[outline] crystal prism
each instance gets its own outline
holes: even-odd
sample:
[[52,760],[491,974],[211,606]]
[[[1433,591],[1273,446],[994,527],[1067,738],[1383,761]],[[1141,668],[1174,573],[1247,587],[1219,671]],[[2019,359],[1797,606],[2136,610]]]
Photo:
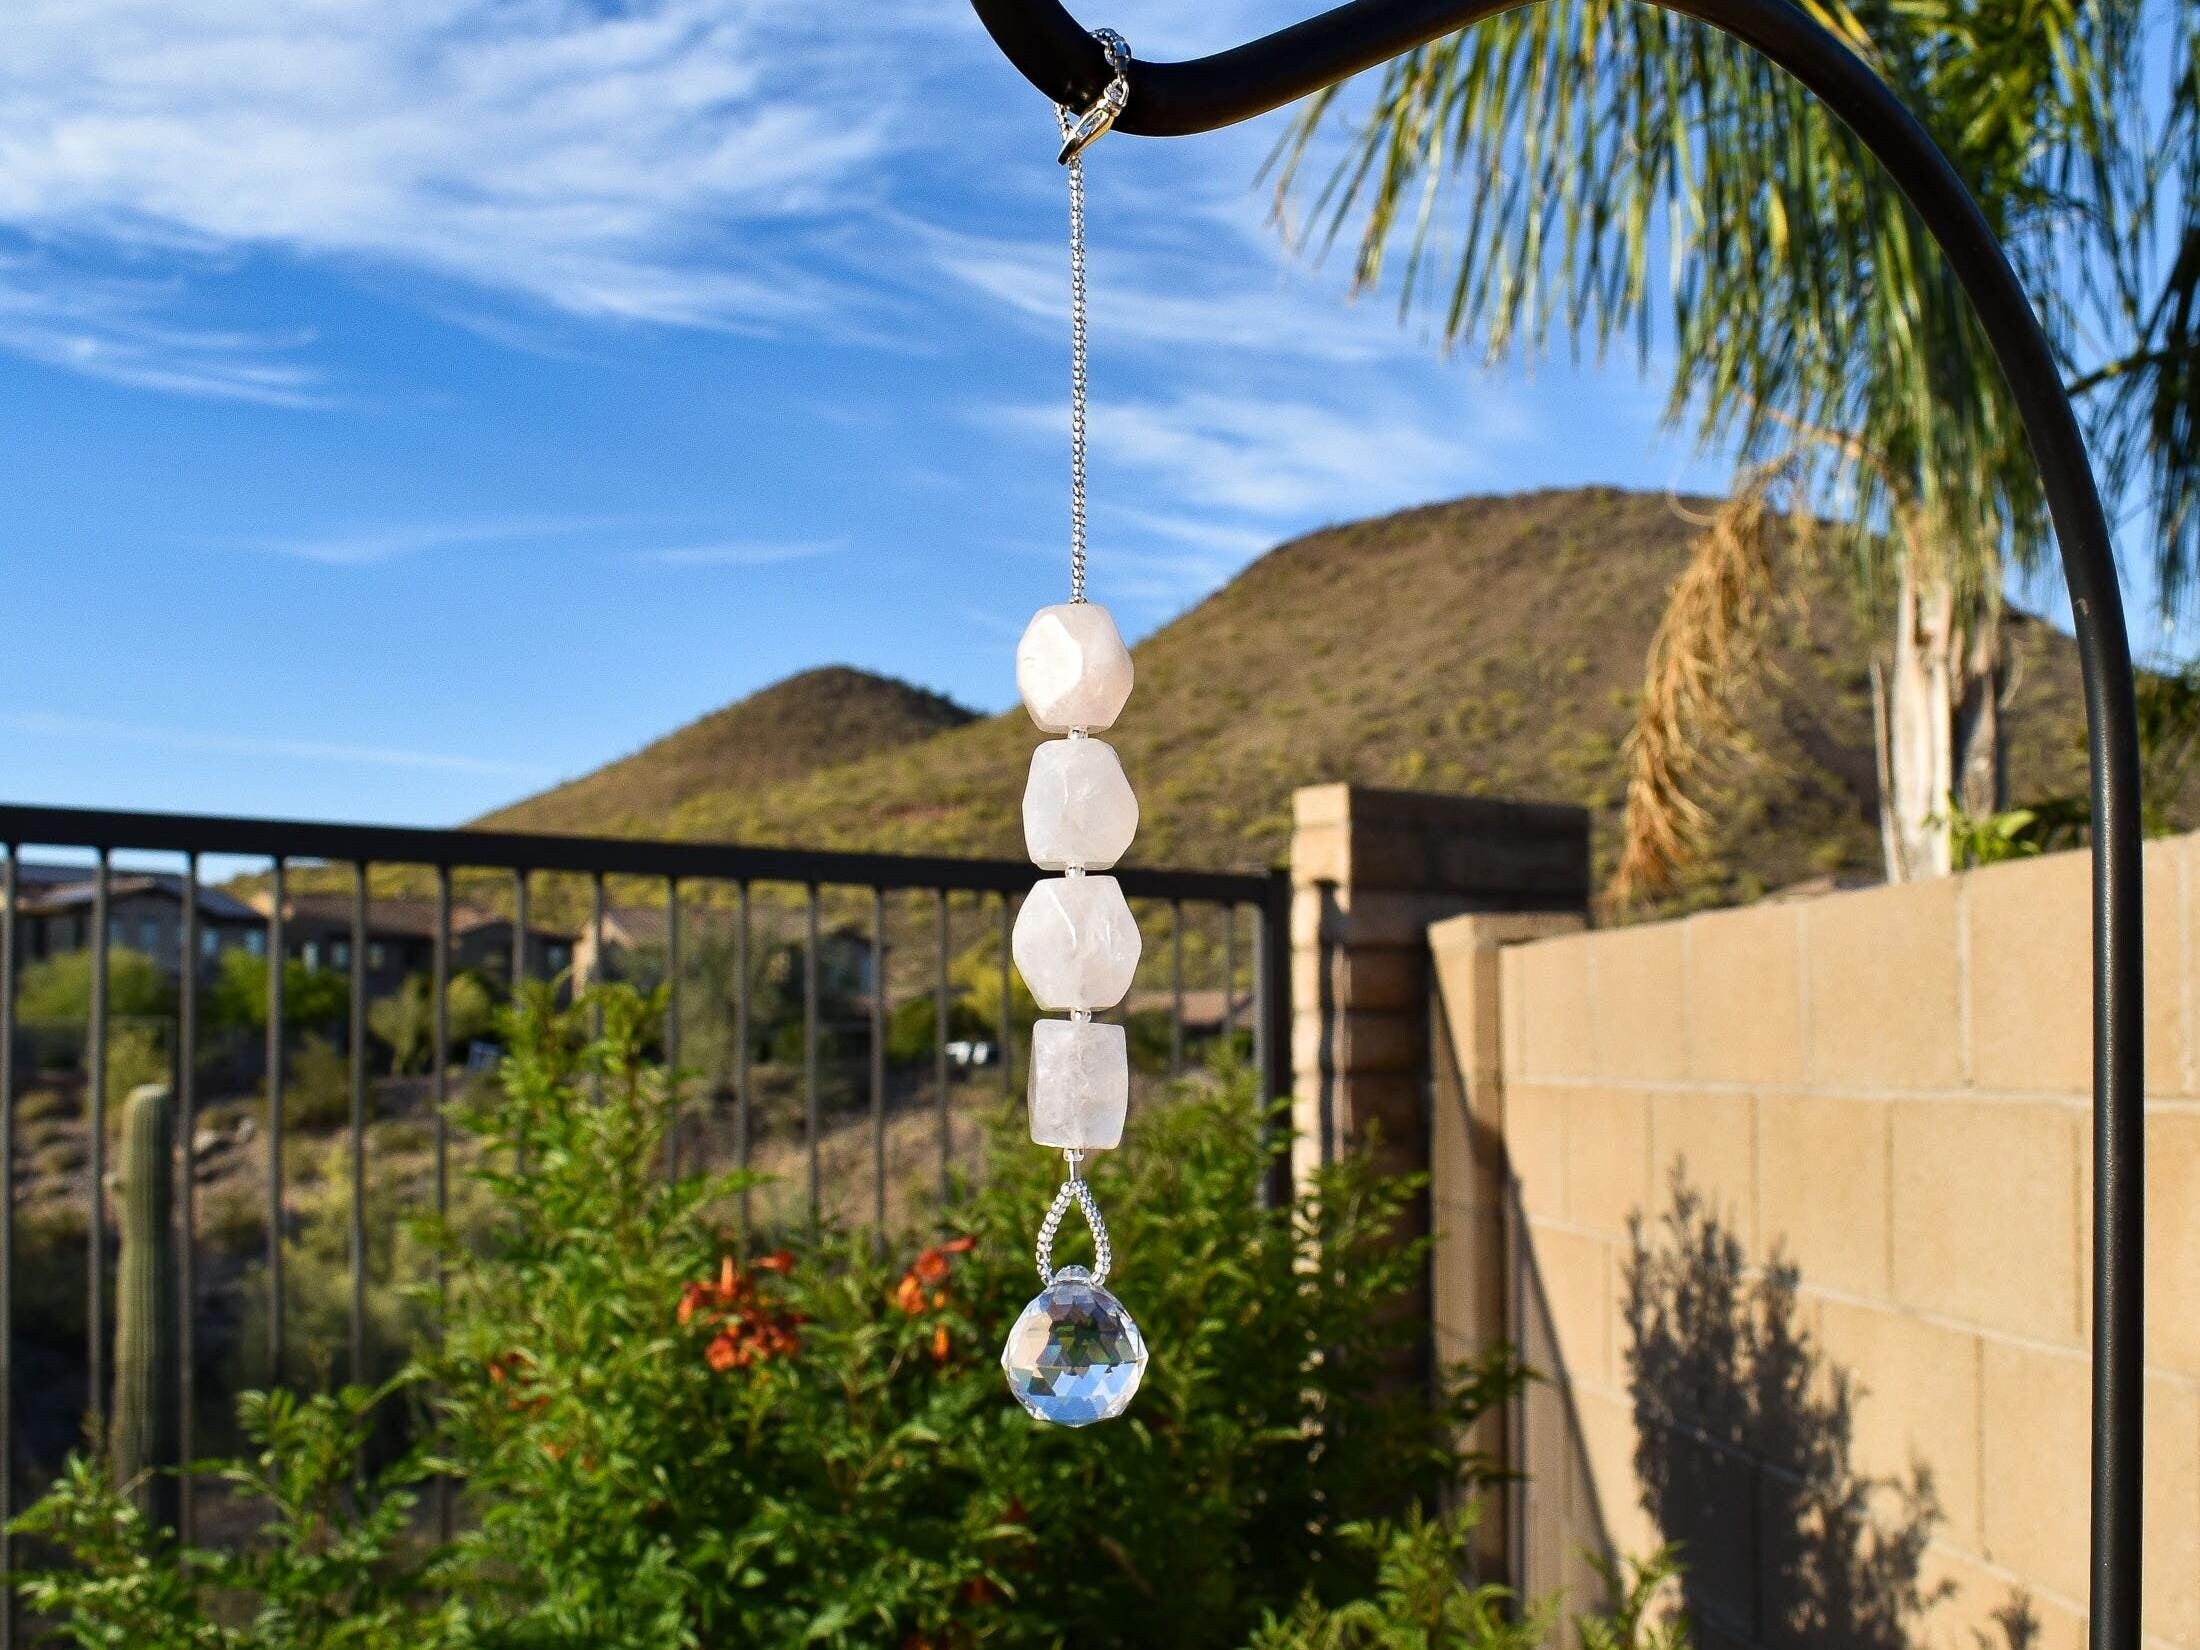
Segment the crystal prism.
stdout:
[[1032,718],[1043,731],[1060,734],[1080,729],[1097,731],[1109,727],[1124,708],[1134,683],[1133,661],[1107,608],[1081,602],[1043,607],[1030,622],[1019,643],[1016,658],[1018,689]]
[[1016,1400],[1035,1418],[1061,1425],[1081,1426],[1116,1417],[1127,1408],[1141,1381],[1148,1355],[1142,1335],[1122,1304],[1081,1266],[1061,1267],[1050,1284],[1024,1308],[1011,1330],[1000,1361]]

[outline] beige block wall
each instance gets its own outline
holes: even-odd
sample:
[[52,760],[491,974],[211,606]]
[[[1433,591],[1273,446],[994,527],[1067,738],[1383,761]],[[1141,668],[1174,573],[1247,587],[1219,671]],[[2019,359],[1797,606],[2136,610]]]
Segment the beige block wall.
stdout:
[[[1435,1151],[1437,1339],[1456,1356],[1499,1336],[1521,1345],[1550,1381],[1503,1430],[1514,1463],[1529,1476],[1505,1506],[1506,1567],[1533,1594],[1579,1577],[1578,1548],[1636,1553],[1657,1539],[1636,1474],[1644,1424],[1685,1519],[1705,1644],[1775,1644],[1791,1484],[1680,1407],[1668,1425],[1632,1379],[1626,1289],[1638,1220],[1654,1242],[1679,1169],[1740,1245],[1754,1277],[1776,1257],[1796,1271],[1795,1319],[1820,1361],[1817,1392],[1849,1382],[1848,1445],[1859,1471],[1896,1478],[1926,1468],[1938,1504],[1923,1579],[1948,1591],[1927,1613],[1920,1642],[1961,1648],[2006,1642],[1993,1613],[2024,1593],[2048,1647],[2082,1643],[2085,1598],[2090,1016],[2089,857],[2072,853],[1906,886],[1516,943],[1467,918],[1433,927],[1440,1031],[1469,1051],[1452,1064],[1460,1112],[1495,1131],[1479,1154]],[[2148,846],[2148,1383],[2146,1644],[2200,1650],[2200,1082],[2196,1082],[2200,838]]]

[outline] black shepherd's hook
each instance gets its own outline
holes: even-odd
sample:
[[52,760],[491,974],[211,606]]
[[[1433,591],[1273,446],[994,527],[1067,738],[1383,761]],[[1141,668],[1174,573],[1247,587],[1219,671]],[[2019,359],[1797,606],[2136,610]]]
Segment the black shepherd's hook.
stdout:
[[[2003,371],[2041,471],[2069,591],[2085,689],[2093,834],[2094,1174],[2090,1623],[2091,1650],[2137,1650],[2140,1641],[2143,1301],[2143,1097],[2140,803],[2133,672],[2107,523],[2076,418],[2040,324],[2000,245],[1967,188],[1918,120],[1854,52],[1791,0],[1648,0],[1722,30],[1761,52],[1817,95],[1879,160],[1934,238],[1975,308]],[[1180,63],[1133,61],[1116,131],[1158,137],[1209,131],[1265,112],[1529,0],[1352,0],[1313,18],[1227,51]],[[1082,110],[1102,96],[1113,75],[1100,43],[1055,0],[971,0],[979,18],[1011,62],[1053,103]]]

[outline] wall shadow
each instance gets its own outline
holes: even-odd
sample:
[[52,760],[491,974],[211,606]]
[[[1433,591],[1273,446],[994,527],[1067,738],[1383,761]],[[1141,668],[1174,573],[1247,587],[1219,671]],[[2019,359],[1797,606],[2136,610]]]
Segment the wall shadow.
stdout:
[[[1800,1316],[1797,1271],[1776,1246],[1761,1267],[1751,1268],[1742,1245],[1676,1163],[1666,1210],[1653,1222],[1634,1214],[1625,1276],[1626,1370],[1637,1438],[1634,1461],[1646,1513],[1681,1553],[1683,1604],[1701,1646],[1761,1645],[1773,1650],[1907,1650],[1953,1584],[1927,1580],[1925,1559],[1940,1513],[1929,1466],[1914,1461],[1904,1477],[1879,1477],[1858,1470],[1854,1457],[1854,1410],[1864,1395],[1852,1372],[1828,1358]],[[2020,1595],[1994,1614],[2000,1636],[1979,1638],[1986,1650],[2027,1650],[2038,1640],[2038,1621]]]

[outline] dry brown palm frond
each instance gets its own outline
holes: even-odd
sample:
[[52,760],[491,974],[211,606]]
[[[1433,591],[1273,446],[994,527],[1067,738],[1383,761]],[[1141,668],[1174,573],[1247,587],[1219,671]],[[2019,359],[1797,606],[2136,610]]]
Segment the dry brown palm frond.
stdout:
[[1649,652],[1641,704],[1625,749],[1629,772],[1621,856],[1606,898],[1620,908],[1671,890],[1679,873],[1704,855],[1712,817],[1696,793],[1710,747],[1734,733],[1731,686],[1753,656],[1773,571],[1767,536],[1772,489],[1786,469],[1785,463],[1746,470],[1696,543],[1690,561],[1675,581]]

